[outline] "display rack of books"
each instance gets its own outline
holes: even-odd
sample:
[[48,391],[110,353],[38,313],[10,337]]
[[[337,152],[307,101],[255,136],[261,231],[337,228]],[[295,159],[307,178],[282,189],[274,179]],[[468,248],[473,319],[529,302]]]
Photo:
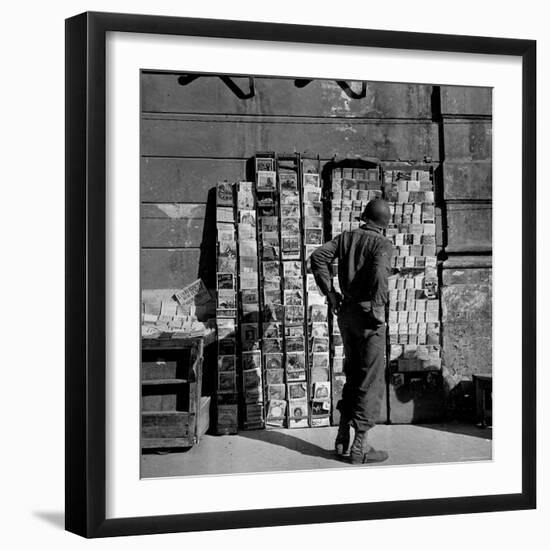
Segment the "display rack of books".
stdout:
[[[330,215],[330,230],[332,239],[344,231],[356,230],[361,224],[359,220],[361,214],[369,201],[383,196],[383,180],[380,166],[369,162],[369,167],[340,166],[333,169],[331,173],[331,185],[329,193],[324,196],[329,208],[324,210]],[[337,405],[342,396],[342,392],[345,381],[344,366],[344,353],[342,340],[336,316],[332,313],[330,326],[332,399],[332,425],[338,425],[340,416]],[[338,268],[336,261],[333,265],[333,285],[336,290],[340,292],[337,274]]]
[[385,235],[394,242],[393,266],[398,272],[389,278],[388,339],[391,379],[392,386],[398,387],[406,381],[403,373],[411,373],[439,371],[441,367],[440,348],[439,297],[437,269],[433,169],[428,167],[422,170],[411,167],[407,169],[387,169],[384,174],[384,194],[390,204],[392,219]]
[[282,274],[284,314],[283,322],[284,328],[283,338],[287,409],[287,426],[291,428],[308,427],[309,423],[308,392],[308,381],[306,365],[305,306],[305,267],[303,259],[304,231],[302,220],[301,195],[301,162],[299,154],[279,155],[277,159],[278,184],[279,188]]
[[237,185],[238,239],[238,301],[240,318],[239,327],[240,331],[239,354],[240,360],[239,379],[242,390],[241,406],[244,429],[260,429],[264,427],[262,359],[260,332],[260,316],[257,225],[254,182],[241,181]]
[[235,230],[234,195],[234,186],[226,181],[217,183],[216,192],[217,261],[217,293],[216,298],[217,302],[216,312],[218,339],[218,348],[215,431],[219,434],[238,433],[238,395],[236,354],[237,354],[237,244]]
[[[319,158],[307,158],[298,154],[280,155],[269,152],[255,155],[255,182],[218,182],[216,189],[217,258],[216,292],[218,349],[215,431],[220,434],[236,433],[238,429],[289,428],[328,426],[339,422],[338,404],[345,381],[343,344],[336,317],[330,310],[311,273],[309,259],[314,250],[343,231],[359,228],[361,214],[370,200],[383,197],[389,202],[392,217],[385,235],[394,243],[393,272],[388,281],[388,345],[389,373],[386,397],[391,398],[384,411],[394,403],[398,411],[397,388],[421,380],[424,387],[431,385],[436,389],[421,400],[430,414],[438,408],[441,359],[433,167],[390,162],[384,172],[375,162],[345,161],[331,171],[329,187],[322,185]],[[332,271],[334,289],[340,291],[335,262]],[[401,406],[403,419],[410,413]]]
[[259,294],[261,317],[261,334],[263,361],[264,403],[265,427],[284,427],[287,410],[283,354],[283,321],[284,313],[281,284],[281,253],[279,223],[279,200],[275,153],[260,153],[255,158],[256,190],[256,209],[259,234],[258,245],[258,273],[261,281]]
[[324,233],[324,212],[322,200],[322,187],[319,158],[313,159],[302,157],[302,217],[304,224],[304,257],[306,269],[306,290],[305,294],[307,338],[306,355],[308,386],[310,405],[310,427],[330,426],[331,398],[331,386],[329,352],[328,306],[324,297],[317,286],[311,272],[309,259],[313,251],[325,242]]

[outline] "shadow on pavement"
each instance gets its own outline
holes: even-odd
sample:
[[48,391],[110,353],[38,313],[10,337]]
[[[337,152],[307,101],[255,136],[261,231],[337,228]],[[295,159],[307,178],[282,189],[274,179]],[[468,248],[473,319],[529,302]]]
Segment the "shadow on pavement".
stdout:
[[282,433],[277,431],[265,430],[259,430],[257,431],[243,431],[239,433],[239,436],[280,446],[300,453],[304,455],[342,462],[341,460],[337,458],[333,450],[328,450],[315,444],[286,433]]
[[418,426],[425,428],[452,433],[454,434],[465,435],[478,438],[492,440],[492,428],[482,428],[472,424],[455,423],[451,422],[449,423],[425,424],[415,424]]

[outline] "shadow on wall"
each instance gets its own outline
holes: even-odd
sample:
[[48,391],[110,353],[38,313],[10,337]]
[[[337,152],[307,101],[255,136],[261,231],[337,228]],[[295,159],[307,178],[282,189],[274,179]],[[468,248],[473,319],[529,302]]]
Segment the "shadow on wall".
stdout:
[[[216,286],[216,241],[217,237],[216,232],[216,188],[212,187],[208,191],[203,232],[200,247],[200,252],[198,270],[198,277],[201,278],[208,289],[215,292]],[[214,395],[216,389],[217,355],[217,344],[214,342],[204,347],[203,375],[202,390],[203,395]],[[215,305],[214,310],[209,312],[209,316],[215,316]],[[216,399],[211,399],[211,411],[214,403]]]
[[463,380],[451,386],[451,382],[446,379],[446,413],[448,418],[455,419],[472,423],[476,421],[476,417],[473,382],[468,380]]
[[211,290],[216,288],[216,191],[216,187],[211,187],[208,192],[203,230],[200,248],[200,252],[198,270],[198,275],[203,281],[207,288]]
[[393,373],[390,377],[390,418],[392,423],[417,423],[442,421],[445,413],[445,390],[442,376],[436,373],[414,372]]
[[472,423],[476,422],[475,413],[475,406],[472,382],[463,380],[455,384],[440,373],[409,372],[407,373],[395,373],[390,376],[390,417],[392,423],[424,423],[458,421]]

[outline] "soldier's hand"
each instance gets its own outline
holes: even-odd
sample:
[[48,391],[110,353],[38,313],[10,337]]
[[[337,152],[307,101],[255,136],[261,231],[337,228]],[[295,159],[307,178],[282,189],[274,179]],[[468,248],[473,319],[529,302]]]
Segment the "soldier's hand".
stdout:
[[327,298],[333,312],[337,314],[339,311],[341,307],[342,301],[343,299],[341,294],[337,292],[333,291],[327,295]]
[[371,316],[375,323],[379,326],[385,323],[385,310],[383,306],[373,306],[371,312]]

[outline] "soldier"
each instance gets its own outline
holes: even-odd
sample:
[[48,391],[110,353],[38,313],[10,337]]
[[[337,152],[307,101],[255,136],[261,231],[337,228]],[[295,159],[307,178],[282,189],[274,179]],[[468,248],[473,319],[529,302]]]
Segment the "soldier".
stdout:
[[[338,456],[350,455],[351,464],[358,464],[385,461],[388,457],[387,452],[373,449],[367,442],[367,432],[374,426],[379,414],[385,386],[385,351],[386,341],[385,306],[387,299],[388,278],[391,268],[392,243],[381,233],[389,224],[390,216],[389,206],[383,199],[369,201],[360,219],[366,223],[359,228],[344,232],[314,251],[311,257],[311,266],[316,282],[337,316],[344,347],[345,360],[344,369],[346,380],[341,399],[337,406],[341,414],[335,447]],[[338,260],[338,275],[341,294],[335,291],[332,283],[331,262]],[[354,427],[355,437],[350,449],[350,426]]]

